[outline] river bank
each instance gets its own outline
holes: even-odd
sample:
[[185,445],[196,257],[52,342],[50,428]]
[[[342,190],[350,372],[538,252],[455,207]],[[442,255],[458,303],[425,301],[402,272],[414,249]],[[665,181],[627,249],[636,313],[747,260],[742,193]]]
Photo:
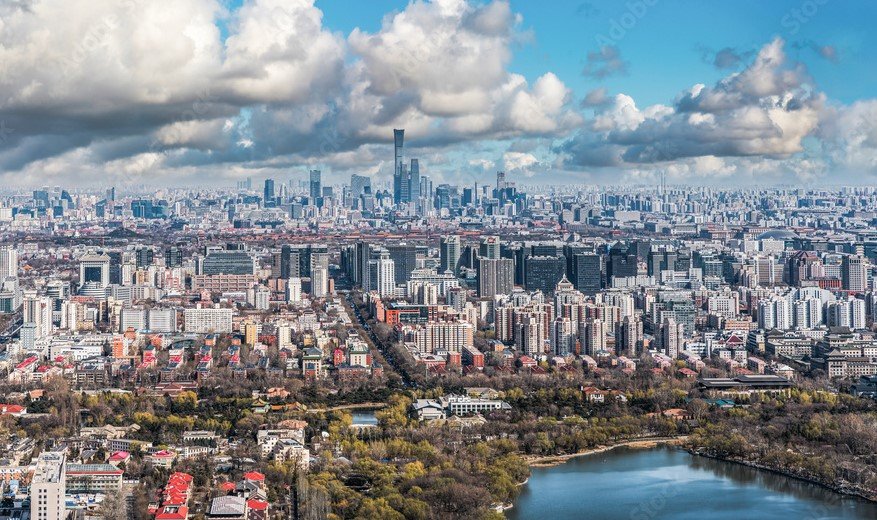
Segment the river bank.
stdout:
[[567,454],[543,456],[525,456],[524,459],[530,467],[553,467],[564,463],[572,459],[579,457],[602,453],[621,447],[625,447],[637,449],[645,449],[657,447],[659,445],[680,445],[687,439],[687,435],[678,437],[653,438],[635,439],[597,447],[571,454]]
[[829,482],[816,478],[783,469],[770,466],[756,462],[734,458],[717,456],[691,447],[686,447],[685,450],[692,455],[720,461],[733,463],[752,468],[773,473],[779,475],[822,487],[823,488],[839,494],[859,498],[865,500],[871,503],[877,504],[877,490],[869,492],[869,490],[860,488],[856,486],[839,484],[835,482]]

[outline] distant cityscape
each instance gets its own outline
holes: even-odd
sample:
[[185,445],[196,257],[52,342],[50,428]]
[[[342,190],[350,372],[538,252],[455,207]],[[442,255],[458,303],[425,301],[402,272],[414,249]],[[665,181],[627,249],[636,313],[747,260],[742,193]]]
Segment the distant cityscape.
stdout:
[[[530,195],[499,171],[494,186],[434,186],[415,160],[404,161],[403,130],[395,130],[393,190],[372,190],[372,177],[355,175],[343,186],[323,186],[318,169],[299,185],[265,179],[259,192],[247,178],[233,190],[169,191],[152,197],[128,196],[112,187],[100,193],[50,187],[4,198],[0,211],[3,332],[0,368],[8,390],[0,413],[21,423],[51,427],[58,404],[46,399],[60,383],[82,399],[55,428],[64,435],[38,439],[11,433],[1,454],[3,496],[22,498],[31,518],[61,518],[59,511],[89,511],[96,495],[133,489],[126,463],[136,457],[140,481],[155,468],[187,468],[204,455],[219,463],[254,442],[252,470],[220,496],[194,496],[193,475],[179,470],[168,478],[163,496],[145,502],[155,519],[187,518],[197,509],[204,518],[267,518],[287,506],[268,497],[264,466],[255,461],[293,461],[305,471],[319,462],[323,450],[337,450],[313,435],[307,414],[276,422],[267,418],[307,407],[286,399],[305,384],[336,391],[353,387],[414,389],[470,380],[469,395],[417,399],[407,412],[418,421],[468,421],[514,410],[498,391],[474,388],[507,376],[592,378],[608,370],[633,375],[644,368],[693,381],[693,391],[731,402],[754,393],[786,392],[805,381],[831,381],[835,389],[864,397],[877,397],[877,339],[874,332],[877,189],[847,188],[840,190],[720,189],[660,185],[650,190],[583,189],[574,193]],[[152,413],[140,412],[121,422],[89,414],[93,400],[150,396],[200,406],[219,377],[247,389],[247,406],[268,425],[252,438],[199,417],[171,430],[147,426]],[[589,384],[581,393],[586,402],[598,403],[625,395]]]
[[581,520],[877,518],[877,76],[875,69],[877,2],[810,0],[735,2],[571,0],[335,0],[0,0],[0,344],[0,520]]

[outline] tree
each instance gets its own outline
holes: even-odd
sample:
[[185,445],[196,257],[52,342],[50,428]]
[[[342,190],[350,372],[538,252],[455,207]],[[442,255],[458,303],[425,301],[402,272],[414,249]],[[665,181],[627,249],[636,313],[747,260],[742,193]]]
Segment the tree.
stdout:
[[99,513],[105,520],[114,520],[127,517],[127,507],[125,494],[120,490],[111,490],[104,495],[104,498],[99,507]]

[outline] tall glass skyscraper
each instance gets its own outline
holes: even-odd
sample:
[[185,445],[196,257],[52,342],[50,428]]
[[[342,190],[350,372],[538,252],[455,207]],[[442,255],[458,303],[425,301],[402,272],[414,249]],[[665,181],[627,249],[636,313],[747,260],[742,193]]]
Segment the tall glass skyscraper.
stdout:
[[316,204],[317,199],[322,196],[321,175],[321,170],[310,170],[310,182],[309,186],[310,190],[310,197],[313,201],[314,204]]
[[403,159],[402,161],[404,138],[404,129],[394,129],[394,175],[393,180],[394,194],[394,203],[398,204],[404,201],[403,192],[404,187],[403,176]]
[[268,206],[273,204],[275,200],[275,185],[274,180],[269,178],[265,180],[263,197],[264,201],[264,205]]

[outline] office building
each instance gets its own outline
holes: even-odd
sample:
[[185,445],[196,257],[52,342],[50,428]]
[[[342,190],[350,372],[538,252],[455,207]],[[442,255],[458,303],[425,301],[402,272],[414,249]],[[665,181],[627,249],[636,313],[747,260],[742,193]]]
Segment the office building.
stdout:
[[310,170],[309,175],[309,196],[313,205],[318,205],[318,201],[322,196],[322,189],[321,170]]
[[30,486],[30,498],[31,502],[30,515],[31,520],[59,520],[66,519],[67,514],[65,501],[66,489],[65,479],[66,467],[66,457],[64,453],[58,452],[42,452],[36,462]]
[[460,236],[454,235],[450,235],[441,237],[440,246],[440,274],[449,271],[457,275],[459,262],[462,253],[461,240]]

